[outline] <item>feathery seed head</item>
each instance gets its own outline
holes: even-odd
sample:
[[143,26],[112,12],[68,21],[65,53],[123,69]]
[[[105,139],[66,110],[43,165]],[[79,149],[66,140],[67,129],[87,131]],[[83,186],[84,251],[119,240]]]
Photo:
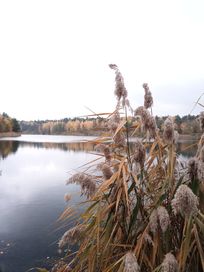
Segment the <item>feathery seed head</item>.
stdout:
[[109,64],[109,67],[114,70],[117,70],[118,68],[116,64]]
[[127,96],[127,91],[124,84],[124,80],[123,77],[118,68],[117,65],[113,64],[110,64],[109,67],[114,70],[115,70],[116,77],[115,78],[116,85],[115,86],[115,94],[118,100],[122,99],[121,98],[125,99]]
[[108,122],[108,127],[112,132],[116,132],[115,131],[117,128],[120,122],[120,115],[118,111],[115,111],[113,115],[111,117]]
[[101,168],[101,170],[103,174],[105,180],[110,179],[113,174],[113,173],[109,165],[105,163],[104,163]]
[[171,202],[171,204],[174,214],[180,213],[183,216],[190,217],[188,216],[197,214],[198,210],[197,205],[198,207],[198,199],[197,197],[188,186],[183,184],[184,185],[180,185],[176,192],[174,196],[174,198]]
[[143,83],[143,85],[142,85],[145,91],[148,91],[149,90],[148,83]]
[[94,149],[97,151],[102,152],[103,152],[104,155],[106,160],[110,160],[111,158],[111,154],[109,146],[108,146],[104,144],[97,144]]
[[159,208],[153,210],[151,214],[149,219],[149,223],[150,229],[152,233],[156,233],[156,232],[158,229],[159,224],[163,233],[166,232],[167,229],[170,224],[170,220],[169,215],[165,207],[161,206],[157,207]]
[[150,116],[149,120],[148,118],[147,129],[149,130],[150,134],[150,136],[155,137],[156,136],[156,132],[157,128],[156,122],[153,116]]
[[195,156],[194,158],[189,159],[188,164],[188,173],[191,180],[195,179],[197,178],[198,170],[198,160]]
[[149,220],[150,231],[153,233],[156,233],[158,229],[158,216],[157,209],[154,209],[151,214]]
[[109,161],[111,158],[111,152],[109,147],[107,146],[106,146],[103,151],[104,155],[106,160]]
[[145,153],[145,148],[141,141],[137,140],[136,141],[134,145],[134,149],[133,160],[138,163],[139,163],[141,168],[145,167],[144,166],[146,151]]
[[92,197],[94,194],[96,190],[96,184],[90,175],[89,175],[82,173],[77,173],[68,179],[67,184],[69,184],[73,183],[77,184],[81,186],[81,190],[82,194],[86,195],[88,199],[89,198]]
[[156,129],[157,129],[156,123],[154,117],[150,115],[149,111],[148,111],[145,107],[141,106],[137,108],[134,113],[135,116],[140,116],[141,118],[142,123],[145,130],[145,131],[149,131],[151,136],[154,137],[155,137],[156,133]]
[[66,245],[72,245],[76,244],[79,240],[81,236],[81,232],[83,231],[83,226],[77,225],[79,226],[76,226],[72,228],[65,232],[61,239],[60,238],[59,244],[59,248],[62,248]]
[[174,139],[174,125],[173,120],[170,116],[165,120],[164,124],[164,128],[163,135],[164,141],[168,144],[169,144],[173,143]]
[[118,125],[118,123],[117,123],[112,120],[111,119],[108,123],[108,128],[113,132],[117,129]]
[[167,229],[170,224],[170,220],[168,212],[165,207],[161,206],[160,205],[157,209],[157,213],[161,229],[163,233],[166,232]]
[[153,99],[152,95],[150,91],[147,83],[145,83],[144,82],[143,87],[145,91],[144,100],[144,107],[147,109],[152,107],[153,103]]
[[162,263],[162,272],[178,272],[178,263],[175,257],[172,253],[167,253],[165,256],[165,257]]
[[124,263],[124,272],[139,272],[140,270],[140,268],[137,262],[137,260],[135,254],[132,252],[128,252],[127,254],[126,252]]
[[134,114],[135,116],[139,115],[140,116],[143,123],[146,123],[149,118],[150,114],[148,110],[146,109],[144,108],[146,107],[140,106],[135,110]]
[[104,152],[104,150],[106,147],[106,145],[104,144],[100,144],[102,143],[98,144],[93,148],[97,151],[100,152]]
[[119,147],[124,147],[126,144],[126,140],[124,134],[120,132],[118,132],[114,137],[113,139],[115,144]]

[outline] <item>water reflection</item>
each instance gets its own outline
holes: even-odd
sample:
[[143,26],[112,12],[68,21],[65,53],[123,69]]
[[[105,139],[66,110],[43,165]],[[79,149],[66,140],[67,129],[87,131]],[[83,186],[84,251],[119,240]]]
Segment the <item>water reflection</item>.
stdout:
[[21,147],[30,146],[37,148],[55,149],[58,149],[66,151],[70,151],[79,152],[83,151],[85,152],[89,152],[94,150],[94,144],[90,142],[81,142],[63,143],[52,143],[48,142],[42,143],[34,143],[22,142],[20,143]]
[[4,159],[8,156],[8,155],[13,153],[14,155],[17,151],[19,146],[19,142],[15,141],[0,141],[0,157]]
[[182,155],[183,156],[187,158],[195,156],[197,151],[197,143],[196,141],[192,141],[190,142],[185,142],[181,143],[183,142],[177,144],[177,153]]
[[9,141],[0,141],[0,156],[3,160],[4,159],[9,155],[16,153],[19,147],[23,148],[28,147],[41,149],[39,148],[50,149],[57,149],[65,151],[84,152],[90,152],[94,150],[94,144],[90,142],[82,142],[62,143],[56,143],[46,142],[42,143],[36,142],[29,142]]
[[56,242],[64,231],[56,222],[59,216],[63,211],[67,205],[64,200],[64,194],[69,193],[73,195],[70,205],[75,205],[81,200],[80,195],[80,191],[76,185],[71,185],[67,188],[65,184],[69,176],[68,171],[76,168],[93,159],[94,155],[84,152],[93,150],[93,145],[82,143],[34,143],[10,141],[0,141],[0,153],[3,160],[0,161],[0,169],[2,173],[0,177],[0,271],[7,272],[23,272],[32,267],[37,266],[46,266],[52,262],[51,257],[56,258],[62,257],[57,252],[57,246]]
[[[65,151],[84,152],[90,152],[94,151],[94,146],[95,146],[91,141],[75,142],[66,143],[50,142],[35,142],[21,141],[23,142],[17,141],[2,141],[1,139],[0,144],[0,157],[4,159],[9,155],[12,154],[16,153],[19,147],[23,148],[25,147],[50,149],[57,149]],[[177,153],[182,155],[186,157],[190,157],[195,156],[197,148],[197,142],[193,141],[191,142],[181,142],[177,144]],[[135,145],[132,141],[131,146]]]

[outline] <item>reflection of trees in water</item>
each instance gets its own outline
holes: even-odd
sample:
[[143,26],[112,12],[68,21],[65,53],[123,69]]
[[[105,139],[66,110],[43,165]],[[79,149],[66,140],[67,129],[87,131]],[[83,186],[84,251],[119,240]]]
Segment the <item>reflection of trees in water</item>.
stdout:
[[197,142],[184,142],[182,143],[178,143],[178,146],[177,151],[180,155],[181,154],[186,157],[192,157],[196,155],[197,149]]
[[[188,142],[183,142],[177,143],[176,150],[177,154],[182,155],[187,158],[194,157],[196,155],[197,149],[197,142],[195,141],[190,142],[190,141]],[[134,142],[131,142],[130,144],[130,148],[133,149],[134,149]],[[146,149],[147,153],[149,153],[150,147],[150,146],[148,147],[147,145]]]
[[10,154],[17,152],[19,146],[22,147],[31,147],[38,148],[53,149],[57,149],[65,151],[72,151],[76,152],[80,151],[89,152],[94,150],[94,144],[90,142],[84,142],[64,143],[47,143],[49,142],[43,143],[28,142],[8,141],[0,141],[0,157],[4,159],[5,158]]
[[79,151],[83,151],[87,152],[95,150],[94,149],[94,144],[90,142],[83,142],[65,143],[52,143],[48,142],[44,143],[26,142],[21,142],[20,145],[21,147],[25,147],[27,146],[37,148],[55,149],[58,149],[66,151],[72,151],[76,152]]
[[19,142],[17,141],[0,141],[0,157],[4,159],[10,154],[13,154],[17,152],[19,146]]
[[44,143],[44,147],[47,148],[56,148],[61,149],[65,151],[75,151],[73,152],[82,151],[86,151],[84,152],[93,151],[94,149],[94,144],[90,142],[77,142],[75,143],[53,143]]
[[[28,142],[8,141],[0,141],[0,157],[4,159],[5,158],[10,154],[15,154],[13,153],[17,152],[19,146],[24,147],[44,148],[47,149],[57,149],[65,151],[72,151],[77,152],[81,151],[88,152],[94,151],[94,144],[91,142],[82,142],[62,143],[52,143],[48,142],[44,143],[32,142]],[[182,143],[178,143],[178,147],[177,150],[179,154],[181,154],[186,157],[190,157],[195,156],[197,148],[197,143],[195,142],[184,142]],[[132,142],[131,144],[131,148],[133,148],[134,144]]]

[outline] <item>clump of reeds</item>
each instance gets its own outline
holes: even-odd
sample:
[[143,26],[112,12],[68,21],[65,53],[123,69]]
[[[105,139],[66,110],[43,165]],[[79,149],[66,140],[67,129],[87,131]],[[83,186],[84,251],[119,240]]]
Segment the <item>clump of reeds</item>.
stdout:
[[[115,71],[115,94],[117,98],[116,109],[107,118],[107,125],[109,129],[109,138],[97,138],[94,142],[103,160],[98,167],[94,161],[87,168],[87,172],[78,173],[69,179],[68,183],[76,183],[80,185],[83,193],[87,196],[89,205],[81,216],[78,225],[65,233],[58,244],[62,247],[69,246],[75,243],[79,243],[79,247],[72,260],[68,263],[70,271],[77,272],[116,272],[161,271],[165,272],[182,271],[204,271],[204,215],[200,209],[200,184],[204,182],[204,171],[202,167],[204,163],[204,135],[200,140],[196,157],[190,160],[187,169],[177,168],[178,161],[173,120],[170,116],[165,120],[163,132],[158,129],[151,109],[153,102],[152,96],[147,83],[143,85],[145,91],[144,106],[140,106],[132,113],[127,93],[122,75],[117,66],[113,64],[109,67]],[[141,126],[145,134],[143,138],[138,139],[138,134]],[[203,114],[201,114],[200,120],[202,131],[204,127]],[[130,137],[135,137],[135,144],[131,144]],[[148,141],[150,135],[152,141]]]

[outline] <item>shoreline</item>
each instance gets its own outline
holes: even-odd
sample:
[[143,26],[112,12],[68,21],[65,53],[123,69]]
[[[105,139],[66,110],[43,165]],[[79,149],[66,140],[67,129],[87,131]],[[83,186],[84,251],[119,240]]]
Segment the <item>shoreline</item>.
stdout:
[[4,133],[0,133],[0,138],[13,137],[18,137],[22,135],[22,133],[18,132],[2,132]]
[[[44,134],[36,133],[18,132],[6,132],[0,133],[0,139],[10,137],[14,137],[12,138],[18,137],[24,135],[33,135],[56,136],[82,136],[86,137],[87,136],[100,137],[101,135],[102,134],[98,131],[91,131],[88,133],[80,133],[58,134]],[[178,141],[178,143],[181,142],[198,141],[200,138],[202,134],[198,133],[200,134],[179,134]],[[136,137],[132,137],[133,140]],[[104,134],[103,136],[105,136]]]

